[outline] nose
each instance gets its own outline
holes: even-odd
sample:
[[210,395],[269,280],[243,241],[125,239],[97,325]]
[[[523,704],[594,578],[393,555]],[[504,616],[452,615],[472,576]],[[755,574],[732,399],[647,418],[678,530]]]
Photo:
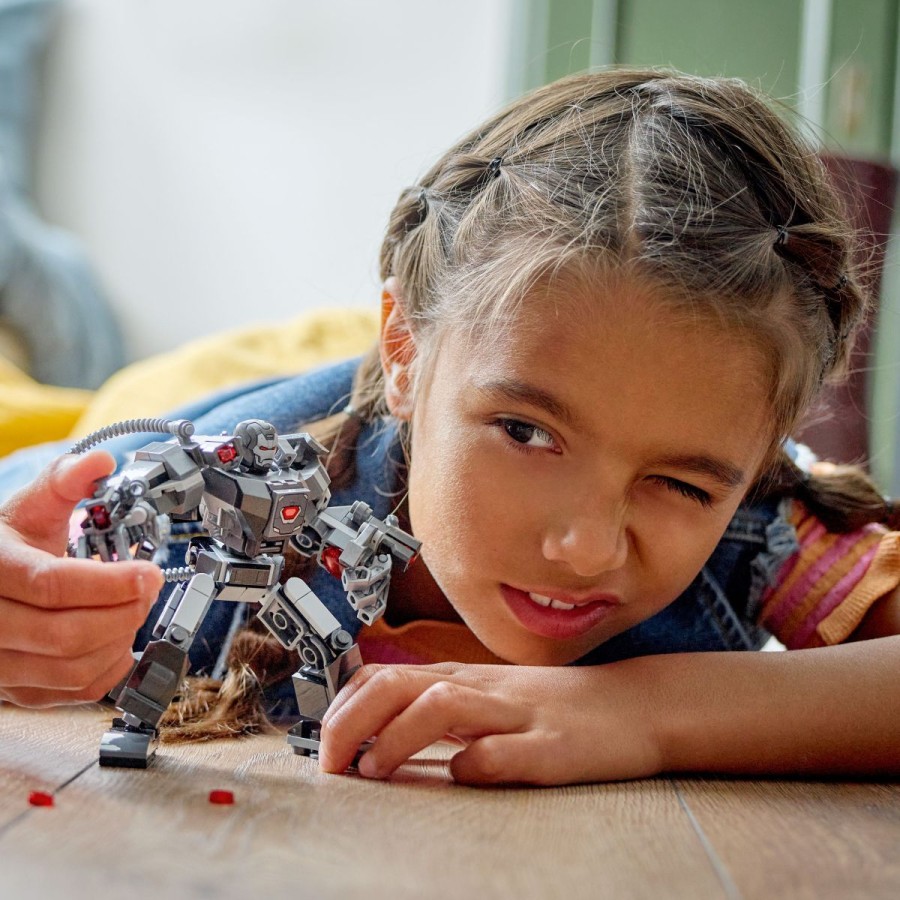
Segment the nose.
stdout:
[[591,510],[582,510],[562,516],[546,529],[543,540],[543,555],[548,560],[566,565],[576,574],[583,577],[595,576],[620,568],[624,565],[628,551],[628,541],[624,509],[602,509],[598,507]]

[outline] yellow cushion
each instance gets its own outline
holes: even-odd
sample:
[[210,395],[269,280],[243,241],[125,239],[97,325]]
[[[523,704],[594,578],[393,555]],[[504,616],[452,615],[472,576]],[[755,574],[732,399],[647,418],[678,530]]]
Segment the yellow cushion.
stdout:
[[89,405],[93,394],[89,391],[43,385],[32,379],[3,357],[0,357],[0,456],[29,445],[66,438]]
[[354,308],[311,312],[284,323],[246,327],[189,342],[175,350],[137,362],[117,372],[96,393],[39,385],[8,363],[0,364],[0,453],[44,441],[80,436],[121,419],[156,416],[217,389],[266,377],[295,374],[315,366],[362,353],[370,347],[378,334],[378,318],[375,313]]

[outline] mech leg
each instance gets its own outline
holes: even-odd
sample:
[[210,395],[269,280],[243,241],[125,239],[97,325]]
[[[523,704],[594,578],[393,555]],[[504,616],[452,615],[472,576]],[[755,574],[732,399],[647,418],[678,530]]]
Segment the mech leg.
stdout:
[[179,585],[173,592],[153,632],[154,638],[142,652],[115,703],[124,715],[113,720],[112,728],[101,738],[100,765],[107,766],[146,768],[155,753],[158,739],[158,722],[176,693],[188,669],[188,651],[216,593],[216,584],[208,574],[198,573],[185,585]]
[[269,597],[258,614],[259,619],[285,648],[298,650],[303,664],[292,677],[301,718],[289,731],[287,739],[296,754],[317,757],[320,744],[321,718],[339,690],[362,664],[358,648],[349,634],[311,589],[300,578],[291,578]]
[[179,585],[172,593],[153,631],[153,639],[144,650],[115,702],[125,715],[113,721],[113,727],[101,740],[100,765],[146,768],[155,751],[158,735],[157,725],[180,685],[188,669],[188,652],[213,600],[255,602],[265,598],[276,585],[283,566],[283,556],[263,556],[253,559],[236,556],[216,545],[199,541],[191,543],[188,554],[196,572],[186,585]]

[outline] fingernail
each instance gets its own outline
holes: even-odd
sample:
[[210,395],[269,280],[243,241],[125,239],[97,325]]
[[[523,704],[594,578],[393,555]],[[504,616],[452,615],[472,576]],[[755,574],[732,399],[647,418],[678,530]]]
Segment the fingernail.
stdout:
[[377,760],[373,757],[372,750],[363,755],[358,764],[357,768],[360,775],[367,778],[380,778],[380,773]]

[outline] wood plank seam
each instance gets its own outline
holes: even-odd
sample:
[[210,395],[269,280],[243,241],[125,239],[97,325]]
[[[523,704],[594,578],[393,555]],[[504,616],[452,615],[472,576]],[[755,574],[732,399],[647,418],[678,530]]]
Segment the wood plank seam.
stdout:
[[722,886],[728,900],[742,900],[742,896],[730,874],[726,865],[716,852],[714,847],[690,807],[676,779],[671,779],[671,783],[674,789],[680,805],[687,817],[716,875]]

